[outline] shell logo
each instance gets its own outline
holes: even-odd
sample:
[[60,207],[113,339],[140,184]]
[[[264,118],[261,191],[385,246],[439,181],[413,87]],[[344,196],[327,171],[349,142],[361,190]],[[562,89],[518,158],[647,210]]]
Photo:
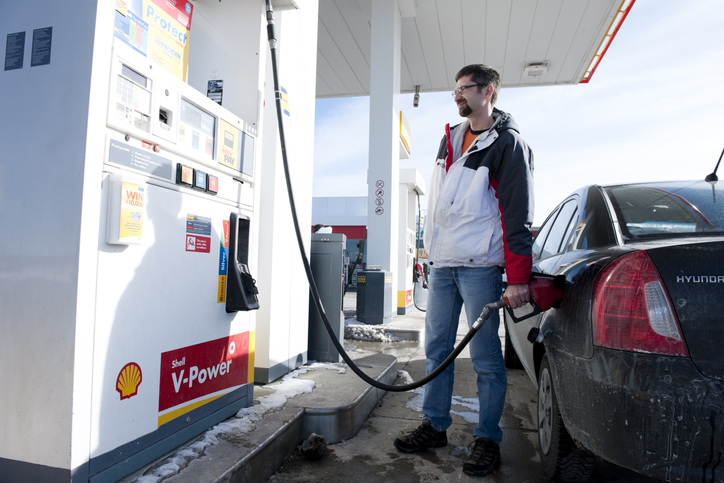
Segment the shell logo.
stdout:
[[136,362],[132,362],[125,365],[121,370],[118,375],[116,383],[116,389],[120,394],[120,398],[121,400],[129,398],[136,395],[138,391],[138,388],[142,381],[142,372],[140,367]]

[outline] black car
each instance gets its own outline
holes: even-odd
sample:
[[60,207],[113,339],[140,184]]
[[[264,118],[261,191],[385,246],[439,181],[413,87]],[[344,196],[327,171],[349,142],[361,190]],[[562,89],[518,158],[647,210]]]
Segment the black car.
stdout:
[[[538,388],[538,428],[540,457],[549,477],[564,481],[585,481],[590,477],[595,457],[665,481],[724,482],[724,242],[724,183],[699,181],[684,181],[584,187],[566,198],[549,216],[534,239],[533,271],[556,276],[564,286],[563,298],[557,307],[517,323],[506,313],[506,366],[522,365]],[[514,313],[521,317],[525,311],[518,308]]]

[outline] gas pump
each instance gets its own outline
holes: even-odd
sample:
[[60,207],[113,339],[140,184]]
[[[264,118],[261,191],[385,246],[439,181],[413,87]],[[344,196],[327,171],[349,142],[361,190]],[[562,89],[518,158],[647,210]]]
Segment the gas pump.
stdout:
[[118,474],[131,446],[137,452],[167,439],[176,443],[196,430],[191,428],[230,416],[253,400],[254,309],[259,307],[254,277],[253,199],[255,130],[249,124],[142,56],[116,37],[113,48],[104,166],[101,225],[106,227],[105,236],[99,236],[96,326],[94,345],[94,371],[92,445],[91,461],[102,461],[108,475]]
[[[2,319],[9,333],[0,344],[0,408],[0,480],[114,482],[253,403],[258,260],[258,129],[263,63],[259,58],[263,4],[256,2],[202,2],[147,0],[58,4],[49,0],[40,0],[31,6],[3,7],[0,31],[31,31],[39,22],[47,50],[47,63],[38,67],[18,61],[22,68],[2,73],[2,84],[23,100],[15,112],[21,128],[1,133],[6,154],[0,171],[25,182],[22,188],[3,175],[0,179],[0,193],[13,195],[17,209],[6,219],[18,233],[30,233],[26,250],[34,255],[24,259],[22,248],[4,233],[0,238],[7,260],[26,260],[27,269],[6,267],[9,278],[0,282],[4,310],[14,316]],[[229,52],[253,60],[227,76],[223,105],[207,97],[205,86],[215,56],[223,60]],[[41,356],[42,371],[27,370],[19,362]],[[236,30],[217,31],[217,26],[233,13]],[[257,43],[240,54],[238,48],[248,37]],[[44,268],[37,276],[30,272],[39,256]],[[2,106],[15,106],[4,88]]]
[[253,400],[253,373],[254,315],[248,311],[258,308],[254,278],[253,204],[255,131],[250,125],[156,65],[139,56],[126,44],[115,38],[108,107],[106,152],[101,213],[106,216],[106,235],[99,237],[98,274],[94,367],[104,368],[94,373],[92,442],[94,447],[90,460],[101,459],[111,475],[125,459],[129,444],[138,450],[139,440],[183,440],[193,426],[228,417]]
[[424,180],[419,172],[415,169],[400,169],[399,203],[401,216],[399,218],[399,240],[405,240],[405,245],[400,247],[398,262],[398,271],[403,275],[398,280],[398,290],[397,313],[404,314],[413,307],[426,306],[426,294],[423,290],[422,283],[422,266],[418,267],[418,248],[420,235],[419,218],[419,197],[425,194],[426,189]]
[[253,270],[255,266],[253,224],[255,128],[140,54],[116,36],[113,45],[107,113],[106,149],[101,200],[101,226],[107,229],[99,236],[96,323],[94,342],[93,414],[91,462],[97,461],[107,475],[118,475],[131,446],[136,452],[168,440],[177,443],[205,421],[224,419],[253,400],[253,353],[255,322],[253,309],[259,308]]

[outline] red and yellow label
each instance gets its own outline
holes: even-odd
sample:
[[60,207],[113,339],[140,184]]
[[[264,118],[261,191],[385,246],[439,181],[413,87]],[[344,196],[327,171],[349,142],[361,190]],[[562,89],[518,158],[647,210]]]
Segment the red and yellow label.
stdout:
[[242,333],[163,353],[161,357],[159,396],[159,426],[173,419],[215,399],[248,382],[249,346],[249,332]]
[[398,291],[398,300],[397,307],[406,307],[412,304],[413,298],[413,293],[412,289],[404,291]]
[[142,381],[142,372],[140,367],[136,362],[132,362],[125,365],[118,374],[116,382],[116,390],[119,392],[121,400],[130,398],[136,395],[139,387]]

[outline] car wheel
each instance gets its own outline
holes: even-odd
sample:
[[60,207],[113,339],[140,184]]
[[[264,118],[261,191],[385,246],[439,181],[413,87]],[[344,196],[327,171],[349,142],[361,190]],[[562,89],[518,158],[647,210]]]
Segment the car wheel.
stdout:
[[506,368],[515,369],[525,369],[521,362],[514,348],[510,339],[510,333],[507,322],[504,315],[505,336],[504,347],[504,363]]
[[595,456],[588,452],[577,447],[564,425],[559,409],[548,359],[545,355],[539,369],[538,398],[538,428],[539,450],[541,461],[548,476],[555,480],[566,482],[586,482],[590,478],[595,460]]

